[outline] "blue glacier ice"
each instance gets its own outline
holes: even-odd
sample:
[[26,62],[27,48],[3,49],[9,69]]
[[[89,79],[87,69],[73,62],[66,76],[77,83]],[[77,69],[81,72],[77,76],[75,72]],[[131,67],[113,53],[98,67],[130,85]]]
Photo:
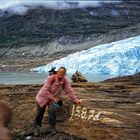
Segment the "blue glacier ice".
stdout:
[[48,72],[48,70],[50,70],[52,66],[54,66],[58,68],[61,66],[63,66],[67,68],[67,73],[73,73],[77,70],[84,74],[89,74],[96,75],[94,74],[111,75],[121,76],[126,75],[131,75],[140,72],[140,34],[139,36],[133,37],[126,39],[106,44],[99,45],[95,47],[92,47],[89,49],[74,53],[58,60],[56,60],[44,66],[42,66],[31,69],[31,71],[44,72]]

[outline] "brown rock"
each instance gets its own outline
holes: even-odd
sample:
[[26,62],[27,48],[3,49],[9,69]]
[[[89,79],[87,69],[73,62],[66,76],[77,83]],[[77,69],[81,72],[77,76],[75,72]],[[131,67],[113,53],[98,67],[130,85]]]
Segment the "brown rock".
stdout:
[[[139,134],[140,126],[140,83],[137,76],[135,79],[133,76],[133,81],[129,82],[125,77],[125,80],[117,80],[112,82],[111,80],[105,82],[95,83],[73,83],[72,85],[78,96],[84,100],[82,104],[77,106],[77,105],[73,106],[72,102],[67,102],[67,97],[64,96],[65,100],[65,104],[67,105],[67,109],[69,114],[63,117],[63,112],[58,112],[58,121],[56,126],[60,133],[52,138],[56,139],[58,135],[64,135],[64,139],[66,133],[73,135],[77,138],[84,138],[88,140],[125,140],[129,139],[134,140],[140,140],[140,132]],[[8,86],[1,85],[0,90],[1,100],[9,103],[13,110],[14,114],[12,123],[9,129],[16,130],[24,131],[27,126],[33,121],[35,113],[36,107],[35,100],[35,96],[42,85],[18,85],[12,86],[8,85]],[[46,111],[43,122],[43,128],[47,128],[48,124],[48,116]],[[46,137],[44,134],[43,138],[48,138],[49,137],[46,133]],[[60,132],[66,132],[64,134]]]

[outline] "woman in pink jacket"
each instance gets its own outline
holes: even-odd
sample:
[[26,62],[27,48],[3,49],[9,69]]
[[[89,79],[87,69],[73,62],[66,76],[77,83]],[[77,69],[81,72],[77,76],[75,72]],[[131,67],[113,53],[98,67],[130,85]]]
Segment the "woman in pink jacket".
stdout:
[[37,110],[35,118],[35,126],[37,126],[41,127],[41,125],[44,113],[47,105],[48,105],[48,111],[49,119],[50,129],[55,129],[56,121],[56,116],[55,112],[56,104],[58,107],[63,105],[61,92],[63,89],[66,93],[74,103],[78,104],[82,102],[81,99],[78,99],[74,92],[68,79],[65,75],[66,75],[66,69],[64,67],[60,67],[57,72],[57,74],[54,74],[48,77],[43,86],[39,91],[36,97],[37,106]]

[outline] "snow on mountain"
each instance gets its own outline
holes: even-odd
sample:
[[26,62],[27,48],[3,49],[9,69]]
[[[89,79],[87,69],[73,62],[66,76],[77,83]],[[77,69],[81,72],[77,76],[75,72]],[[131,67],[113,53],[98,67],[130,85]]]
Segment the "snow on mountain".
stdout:
[[42,66],[35,68],[31,69],[31,71],[44,72],[48,72],[48,70],[50,70],[52,66],[54,66],[58,68],[61,66],[63,66],[67,68],[67,73],[73,73],[77,70],[83,73],[84,74],[96,74],[115,75],[120,76],[127,75],[136,74],[134,73],[140,72],[140,34],[139,36],[133,37],[115,42],[110,43],[101,45],[85,50],[69,55],[67,57],[56,60],[51,63],[47,64],[46,66]]

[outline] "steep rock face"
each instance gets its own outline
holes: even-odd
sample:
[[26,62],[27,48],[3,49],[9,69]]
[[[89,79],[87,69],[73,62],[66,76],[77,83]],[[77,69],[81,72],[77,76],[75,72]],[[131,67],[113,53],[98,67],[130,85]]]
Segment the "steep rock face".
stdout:
[[115,4],[107,4],[100,7],[88,8],[63,9],[63,10],[50,9],[46,9],[42,7],[35,8],[28,11],[26,15],[12,15],[11,13],[0,11],[0,44],[1,52],[0,57],[14,57],[12,58],[23,57],[46,56],[51,54],[65,52],[69,53],[89,48],[91,47],[91,44],[96,45],[117,40],[119,39],[137,35],[140,33],[139,25],[138,24],[140,20],[140,12],[139,14],[140,7],[140,3],[130,2],[132,3],[126,2]]
[[[36,9],[30,9],[26,15],[12,15],[7,13],[5,16],[1,17],[0,22],[0,28],[1,36],[1,40],[5,38],[6,39],[9,37],[15,40],[17,38],[20,42],[20,38],[22,43],[27,42],[33,41],[38,42],[40,38],[41,39],[40,41],[48,42],[47,41],[57,37],[68,35],[70,36],[83,35],[87,35],[99,33],[105,33],[113,29],[118,29],[130,26],[139,23],[140,17],[139,9],[140,7],[138,3],[123,3],[119,4],[110,4],[99,7],[78,9],[78,8],[74,9],[62,10],[46,9],[41,7]],[[27,40],[23,40],[27,38]],[[31,40],[28,39],[33,39]],[[12,38],[11,37],[12,34]]]

